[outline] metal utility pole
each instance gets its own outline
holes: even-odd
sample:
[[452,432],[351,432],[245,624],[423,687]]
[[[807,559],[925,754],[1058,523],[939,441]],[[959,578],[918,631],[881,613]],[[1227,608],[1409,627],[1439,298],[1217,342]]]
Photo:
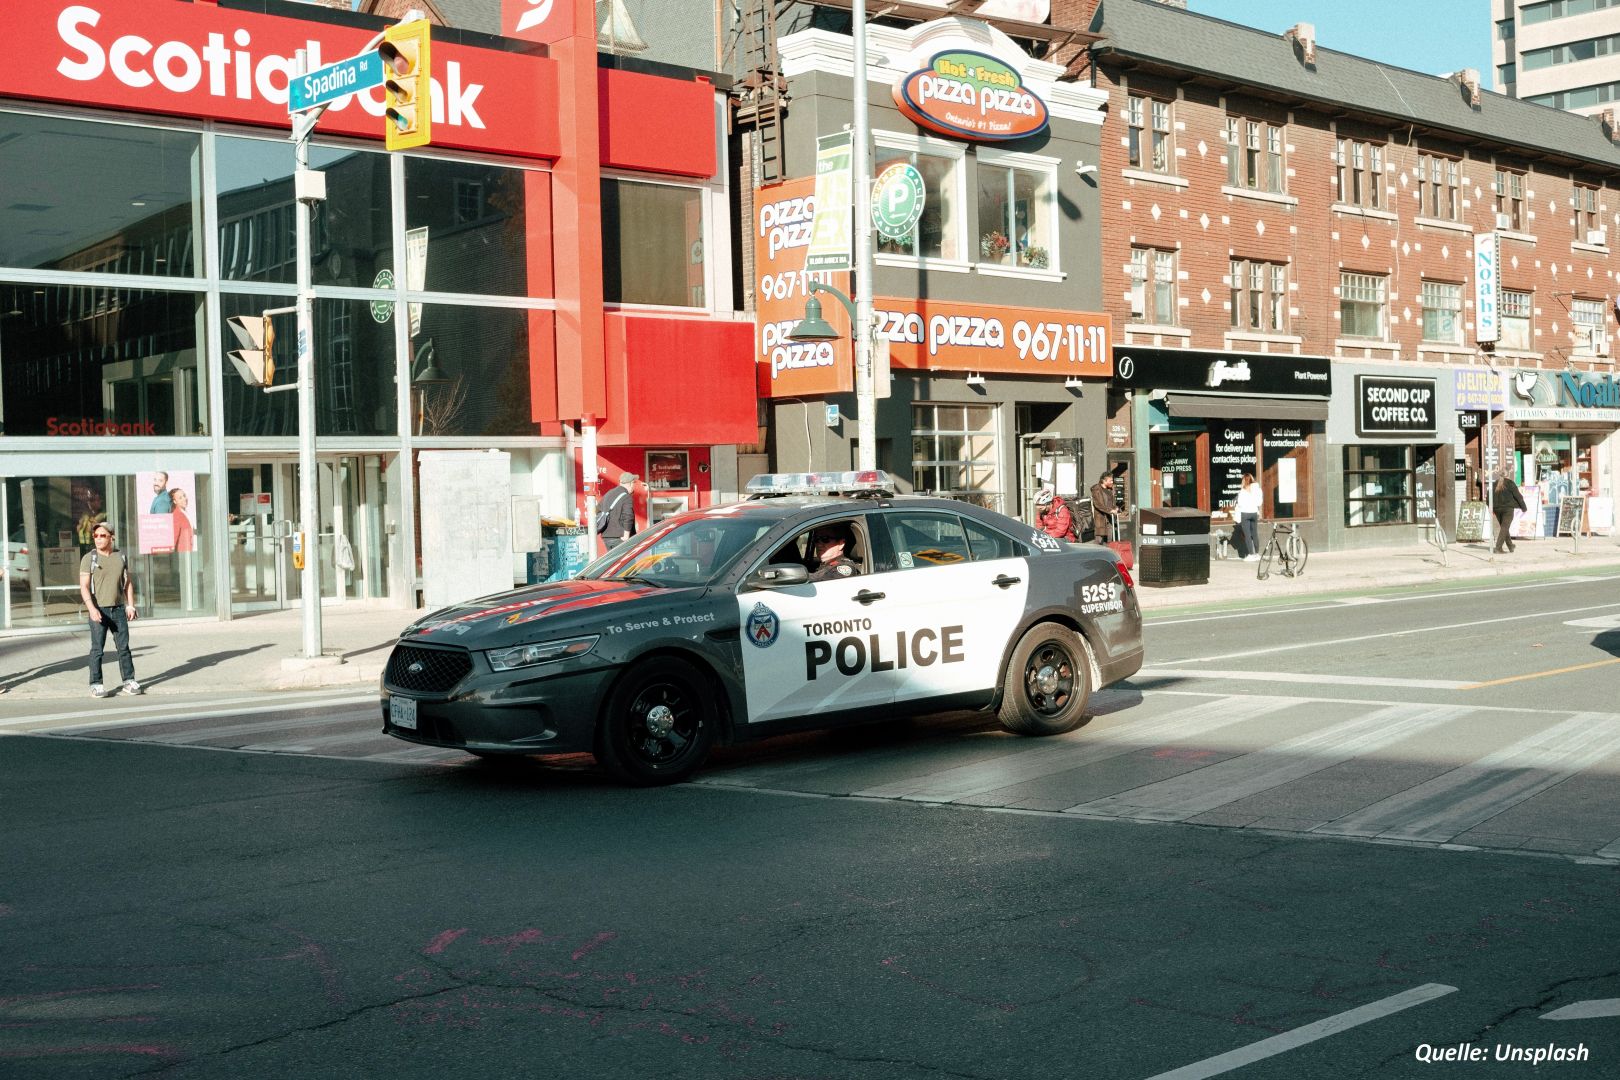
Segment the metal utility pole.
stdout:
[[[303,552],[303,566],[300,579],[303,655],[310,659],[321,657],[323,651],[318,550],[319,511],[316,467],[316,419],[313,350],[313,295],[311,257],[311,204],[324,199],[324,174],[309,171],[309,136],[326,106],[294,121],[296,218],[295,229],[297,254],[296,345],[298,376],[300,529]],[[302,49],[297,54],[295,69],[298,76],[306,73],[307,57]]]
[[852,143],[854,261],[856,273],[856,291],[853,330],[857,411],[858,469],[876,470],[876,381],[873,352],[874,290],[871,209],[870,126],[868,104],[866,0],[853,0],[853,116]]

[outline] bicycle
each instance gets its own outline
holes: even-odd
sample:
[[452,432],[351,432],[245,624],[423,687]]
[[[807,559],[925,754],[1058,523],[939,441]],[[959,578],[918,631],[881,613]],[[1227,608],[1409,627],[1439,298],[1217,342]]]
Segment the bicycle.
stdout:
[[1285,576],[1296,577],[1302,575],[1308,556],[1308,545],[1303,537],[1299,535],[1295,526],[1288,523],[1273,523],[1268,539],[1262,550],[1257,568],[1257,578],[1262,581],[1269,577],[1274,559],[1280,564],[1281,571]]

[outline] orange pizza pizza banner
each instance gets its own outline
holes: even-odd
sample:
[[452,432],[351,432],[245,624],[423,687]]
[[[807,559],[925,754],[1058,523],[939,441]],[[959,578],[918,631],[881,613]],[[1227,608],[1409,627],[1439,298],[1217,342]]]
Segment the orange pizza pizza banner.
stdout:
[[759,395],[767,398],[829,395],[853,392],[853,372],[849,317],[839,300],[825,293],[818,295],[824,319],[840,334],[833,341],[793,342],[787,337],[803,317],[812,280],[837,288],[847,296],[851,290],[849,272],[807,272],[805,266],[815,209],[815,178],[807,177],[756,190],[754,216],[756,357]]
[[879,297],[874,303],[878,337],[889,342],[891,366],[895,368],[968,371],[1051,376],[1105,378],[1113,374],[1111,322],[1106,314],[999,306],[967,302]]

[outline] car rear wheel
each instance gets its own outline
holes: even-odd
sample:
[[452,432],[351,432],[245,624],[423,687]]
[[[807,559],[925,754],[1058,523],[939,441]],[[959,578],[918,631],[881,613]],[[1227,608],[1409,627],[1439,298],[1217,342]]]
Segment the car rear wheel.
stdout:
[[604,768],[623,782],[645,786],[680,782],[690,777],[704,762],[716,736],[717,717],[702,675],[691,665],[675,658],[661,657],[645,661],[630,670],[612,689],[598,724],[595,755]]
[[1054,735],[1074,730],[1084,719],[1090,693],[1088,656],[1084,642],[1075,631],[1054,623],[1043,623],[1032,628],[1020,639],[1009,660],[998,720],[1010,732],[1032,735]]

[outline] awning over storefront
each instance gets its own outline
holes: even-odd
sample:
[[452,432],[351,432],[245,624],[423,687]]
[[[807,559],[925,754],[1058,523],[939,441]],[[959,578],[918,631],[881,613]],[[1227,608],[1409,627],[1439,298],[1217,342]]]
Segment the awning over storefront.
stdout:
[[1166,397],[1166,405],[1171,416],[1178,418],[1192,418],[1313,421],[1326,422],[1328,418],[1328,399],[1210,394],[1171,392]]

